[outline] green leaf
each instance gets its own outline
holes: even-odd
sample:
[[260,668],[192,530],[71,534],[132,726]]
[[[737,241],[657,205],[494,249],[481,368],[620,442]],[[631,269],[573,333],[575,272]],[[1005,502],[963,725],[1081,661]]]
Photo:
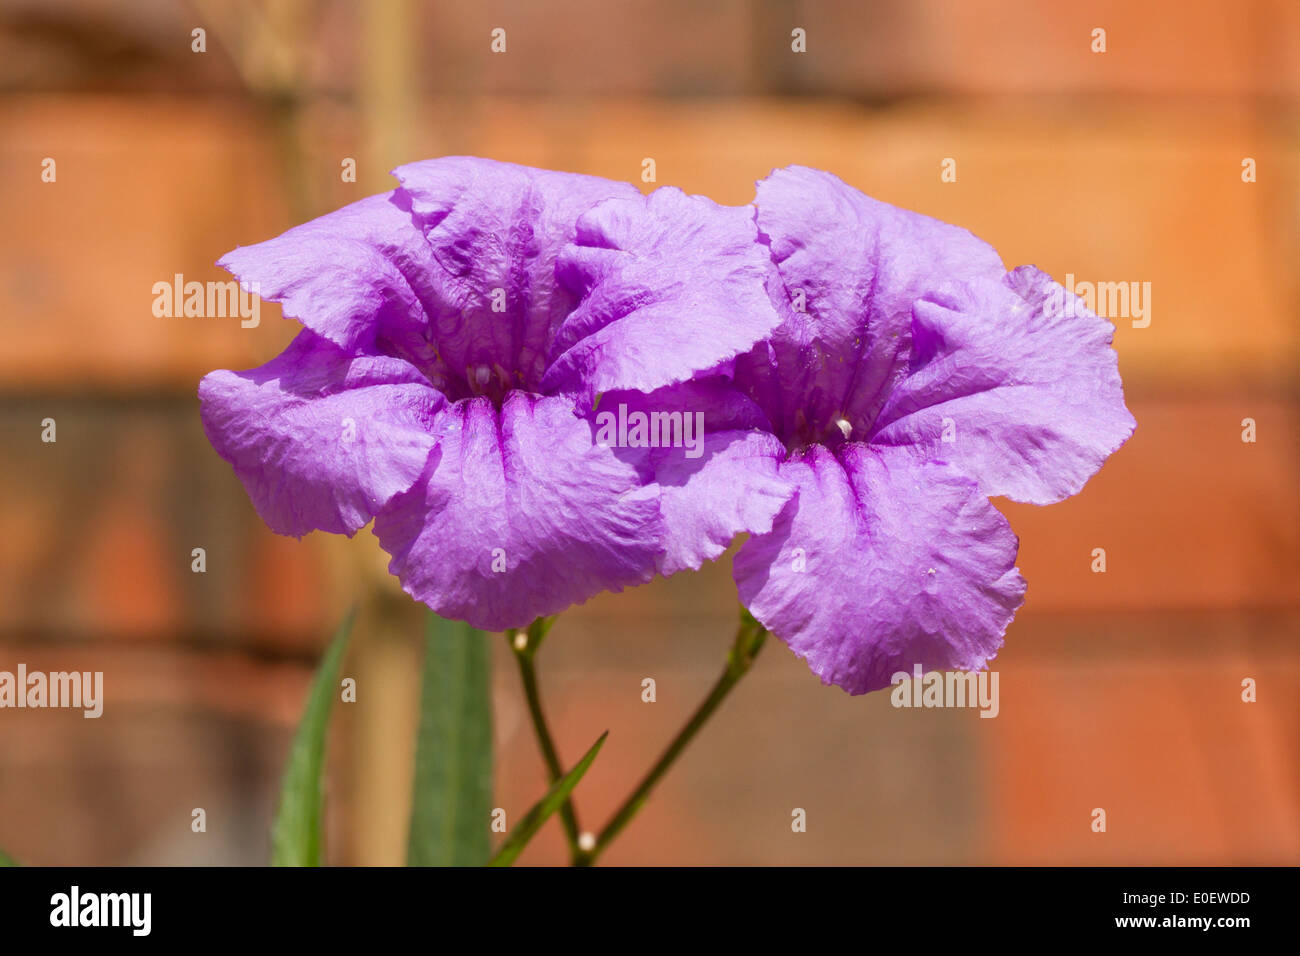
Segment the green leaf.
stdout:
[[338,629],[320,664],[309,693],[306,707],[291,747],[281,789],[280,801],[272,831],[271,866],[321,866],[323,802],[323,769],[325,757],[326,735],[332,705],[338,690],[338,673],[356,613],[354,609],[348,613]]
[[554,783],[541,800],[528,811],[489,863],[490,866],[508,866],[512,864],[535,834],[552,814],[557,811],[575,788],[594,760],[608,735],[606,730],[575,766],[563,777]]
[[490,675],[490,648],[486,634],[466,624],[447,621],[430,612],[427,621],[412,808],[409,827],[407,862],[409,866],[482,866],[490,856],[490,824],[493,770]]
[[17,867],[22,865],[18,860],[7,854],[4,850],[0,849],[0,867]]

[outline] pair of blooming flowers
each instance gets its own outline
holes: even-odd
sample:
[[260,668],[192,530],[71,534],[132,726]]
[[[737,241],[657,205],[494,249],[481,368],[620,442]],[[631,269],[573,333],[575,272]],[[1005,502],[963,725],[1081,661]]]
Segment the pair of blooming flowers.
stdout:
[[[370,523],[406,592],[439,613],[490,631],[522,626],[598,594],[700,566],[747,532],[733,570],[742,603],[828,682],[857,694],[886,686],[897,671],[980,668],[995,654],[1026,589],[1014,562],[1019,542],[988,496],[1045,504],[1073,495],[1132,432],[1107,323],[1033,266],[1006,271],[993,248],[962,229],[873,200],[825,172],[795,166],[761,180],[751,206],[725,207],[667,186],[645,197],[628,183],[456,156],[397,168],[398,187],[226,256],[219,263],[305,326],[284,353],[258,370],[212,372],[199,385],[204,428],[273,531],[298,536],[317,529],[350,535]],[[704,416],[703,448],[614,446],[596,439],[599,406]]]

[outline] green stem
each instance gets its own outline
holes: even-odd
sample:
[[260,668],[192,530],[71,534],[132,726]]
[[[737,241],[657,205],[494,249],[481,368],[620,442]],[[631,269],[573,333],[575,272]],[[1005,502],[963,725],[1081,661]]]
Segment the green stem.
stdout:
[[742,611],[742,620],[722,673],[706,698],[633,792],[624,802],[596,838],[594,846],[575,855],[574,865],[591,865],[617,835],[623,830],[645,803],[656,785],[738,682],[750,668],[766,638],[768,632],[747,612]]
[[[528,708],[538,743],[552,784],[561,779],[565,772],[562,766],[542,708],[534,658],[543,640],[556,618],[537,618],[526,630],[510,629],[505,633],[518,665]],[[573,801],[567,798],[559,811],[572,856],[576,862],[581,853],[579,846],[579,827]]]

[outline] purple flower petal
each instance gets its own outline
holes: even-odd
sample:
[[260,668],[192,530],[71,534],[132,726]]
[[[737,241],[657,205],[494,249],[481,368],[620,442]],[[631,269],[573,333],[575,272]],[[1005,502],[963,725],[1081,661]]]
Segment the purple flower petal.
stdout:
[[685,380],[747,350],[776,327],[780,319],[764,290],[770,268],[766,249],[758,243],[751,207],[726,207],[666,186],[647,197],[607,200],[579,219],[576,244],[567,247],[556,266],[559,279],[584,298],[562,326],[554,347],[556,356],[543,381],[544,391],[567,390],[588,396],[613,389],[651,390]]
[[660,507],[664,519],[666,552],[658,565],[665,577],[687,569],[698,570],[704,562],[717,559],[741,532],[764,533],[770,530],[776,517],[793,492],[793,485],[780,473],[779,464],[785,449],[774,436],[760,431],[734,431],[711,432],[705,436],[702,458],[686,458],[682,449],[671,449],[654,456],[654,474],[661,491]]
[[401,360],[379,356],[351,356],[310,331],[302,331],[281,355],[260,368],[242,372],[216,371],[205,376],[199,387],[203,427],[215,450],[233,466],[263,520],[276,532],[299,536],[316,529],[351,535],[370,521],[375,513],[419,478],[435,445],[434,420],[445,400],[416,369]]
[[347,350],[371,348],[381,330],[423,329],[427,322],[424,307],[432,295],[433,256],[398,194],[388,193],[372,196],[294,228],[271,240],[230,251],[217,262],[264,299],[281,303],[284,316],[298,319],[303,325]]
[[763,353],[745,358],[736,371],[741,382],[751,383],[783,440],[820,441],[841,419],[864,431],[908,364],[912,303],[939,281],[980,277],[999,278],[1005,273],[996,251],[966,230],[874,200],[826,172],[802,167],[779,169],[757,184],[757,221],[781,280],[772,290],[787,319],[771,341],[771,370]]
[[393,170],[410,199],[412,216],[425,233],[438,268],[432,278],[437,287],[431,335],[447,368],[467,379],[471,392],[478,394],[474,377],[481,368],[506,386],[538,391],[556,332],[577,303],[576,295],[556,282],[555,261],[562,248],[574,239],[579,216],[602,200],[614,197],[637,198],[641,194],[628,183],[468,157],[449,157],[405,165]]
[[[759,408],[721,377],[677,384],[649,393],[620,391],[605,393],[593,418],[599,442],[605,434],[602,428],[613,434],[620,458],[636,462],[644,480],[658,483],[666,551],[657,568],[665,576],[696,568],[720,556],[737,534],[766,532],[794,490],[793,484],[779,475],[779,463],[785,456],[785,447],[769,432],[767,421]],[[638,415],[647,427],[640,446],[617,445],[617,432],[633,435]]]
[[499,413],[486,398],[467,399],[448,408],[441,417],[440,456],[413,489],[376,517],[374,529],[407,593],[440,613],[488,630],[525,626],[538,616],[552,614],[605,590],[618,590],[650,579],[662,549],[657,487],[642,484],[635,467],[594,443],[590,424],[574,416],[570,400],[511,392]]
[[906,446],[919,457],[945,459],[977,482],[985,493],[1044,505],[1075,494],[1132,433],[1136,422],[1125,407],[1116,354],[1110,345],[1114,326],[1087,310],[1083,303],[1034,267],[1028,265],[1008,274],[1004,281],[955,284],[914,305],[913,344],[909,375],[894,387],[868,439],[869,443]]
[[837,455],[817,445],[784,464],[781,472],[799,486],[770,533],[753,537],[739,550],[732,569],[743,602],[760,622],[787,643],[822,680],[858,694],[885,687],[895,672],[911,673],[914,663],[925,669],[979,669],[998,651],[1006,628],[1023,599],[1025,583],[1014,565],[1018,542],[1004,518],[970,480],[941,464],[919,462],[902,449],[845,445]]

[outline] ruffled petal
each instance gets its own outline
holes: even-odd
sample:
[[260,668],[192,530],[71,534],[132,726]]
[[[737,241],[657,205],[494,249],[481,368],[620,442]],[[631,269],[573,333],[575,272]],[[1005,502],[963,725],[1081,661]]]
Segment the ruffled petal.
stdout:
[[984,493],[1042,505],[1073,496],[1132,433],[1136,423],[1125,406],[1116,353],[1111,347],[1113,326],[1041,271],[1027,265],[1008,274],[1003,281],[955,284],[933,294],[913,307],[913,345],[909,373],[893,390],[868,439],[871,443],[906,447],[919,457],[945,459],[979,484]]
[[770,268],[765,247],[759,245],[751,207],[723,207],[703,197],[691,196],[666,186],[647,197],[607,200],[579,219],[576,243],[566,248],[557,265],[557,277],[583,299],[561,329],[554,346],[555,356],[542,383],[545,391],[569,390],[587,396],[613,389],[651,390],[688,379],[746,351],[777,327],[779,319],[764,288]]
[[348,351],[371,349],[382,330],[397,334],[423,329],[427,322],[424,306],[432,301],[433,255],[412,220],[403,197],[392,192],[372,196],[296,227],[271,240],[230,251],[217,262],[263,299],[281,303],[283,313]]
[[762,411],[721,376],[669,386],[651,393],[620,391],[605,393],[593,418],[598,442],[607,442],[625,460],[636,462],[645,480],[659,484],[665,549],[657,568],[665,577],[719,557],[738,533],[765,533],[793,491],[795,486],[778,472],[786,450],[771,433]]
[[282,354],[261,368],[241,372],[215,371],[204,377],[199,386],[202,422],[208,439],[219,454],[233,466],[264,522],[278,533],[300,536],[316,529],[351,535],[370,521],[374,514],[400,493],[408,490],[421,474],[436,443],[435,419],[445,400],[417,370],[402,360],[379,356],[352,356],[310,331],[302,331]]
[[436,262],[437,305],[432,311],[433,327],[430,334],[446,367],[465,379],[469,392],[480,395],[486,387],[538,390],[555,333],[577,303],[576,295],[556,282],[555,263],[560,250],[575,238],[578,217],[603,199],[640,197],[634,186],[596,177],[546,170],[470,157],[448,157],[405,165],[394,170]]
[[[768,396],[765,407],[782,437],[816,441],[839,419],[865,431],[892,385],[905,371],[910,343],[911,305],[940,279],[999,278],[1005,271],[994,249],[964,229],[872,199],[827,172],[797,166],[776,170],[756,186],[757,222],[781,281],[772,291],[787,316],[771,343],[771,353],[747,357],[737,376],[742,380],[778,378],[754,394]],[[774,374],[764,359],[775,363]]]
[[590,423],[576,417],[568,399],[512,392],[499,412],[484,398],[468,399],[449,407],[442,416],[440,455],[413,489],[376,517],[374,530],[406,592],[439,613],[491,631],[524,626],[537,617],[552,614],[605,590],[616,590],[651,579],[662,548],[657,486],[644,484],[634,466],[594,443]]
[[732,568],[742,601],[760,622],[788,644],[822,680],[858,694],[885,687],[894,673],[946,669],[974,670],[983,667],[1001,645],[1006,628],[1023,599],[1026,584],[1014,565],[1018,542],[1005,520],[973,483],[943,464],[919,462],[903,450],[850,444],[835,455],[819,445],[786,463],[781,470],[799,489],[768,534],[753,537],[739,550]]
[[700,459],[687,458],[681,449],[671,449],[657,453],[653,460],[654,474],[661,490],[661,509],[665,525],[665,551],[658,568],[665,577],[686,569],[698,570],[704,562],[718,558],[739,533],[766,533],[795,489],[789,480],[782,476],[778,467],[785,450],[777,438],[764,432],[726,431],[706,434]]

